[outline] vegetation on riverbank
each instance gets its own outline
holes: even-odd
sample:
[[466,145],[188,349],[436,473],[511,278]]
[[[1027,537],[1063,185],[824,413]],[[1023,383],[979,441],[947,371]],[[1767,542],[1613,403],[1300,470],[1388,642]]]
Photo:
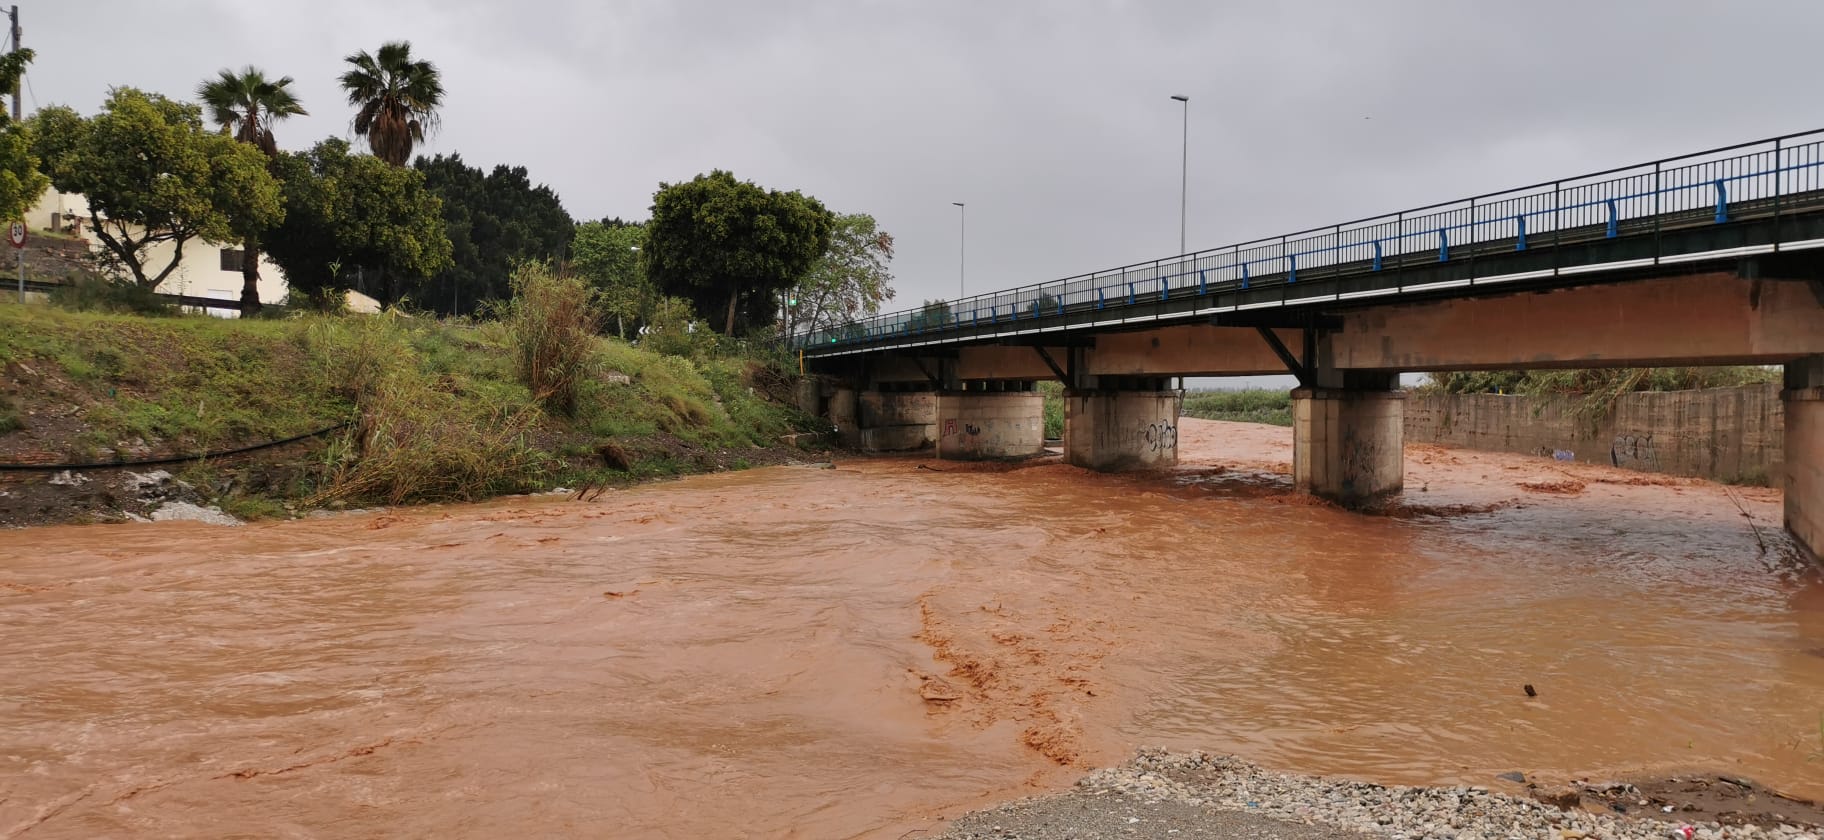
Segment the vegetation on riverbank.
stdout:
[[1280,426],[1292,426],[1290,390],[1248,389],[1231,391],[1203,391],[1186,393],[1181,415],[1203,419],[1258,423]]
[[289,506],[464,500],[564,486],[615,484],[644,478],[776,462],[789,457],[780,437],[816,426],[790,405],[791,375],[779,361],[730,355],[668,356],[579,329],[549,326],[577,310],[554,289],[567,282],[537,268],[521,274],[523,304],[502,319],[473,325],[391,314],[369,317],[302,315],[279,320],[128,315],[0,305],[0,462],[62,463],[137,460],[228,449],[348,425],[320,438],[231,464],[202,462],[185,467],[185,478],[235,513],[275,513]]

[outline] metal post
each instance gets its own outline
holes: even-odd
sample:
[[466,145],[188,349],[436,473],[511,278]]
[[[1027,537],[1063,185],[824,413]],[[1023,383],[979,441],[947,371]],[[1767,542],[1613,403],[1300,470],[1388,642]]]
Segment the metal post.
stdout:
[[1188,196],[1188,96],[1180,95],[1175,95],[1170,98],[1183,103],[1183,137],[1181,149],[1181,233],[1179,254],[1183,255],[1186,251],[1186,216]]
[[966,205],[962,202],[953,202],[953,205],[959,207],[959,305],[966,292]]
[[25,287],[25,271],[23,263],[23,248],[16,249],[16,255],[18,271],[18,285],[19,301],[22,305],[26,302]]

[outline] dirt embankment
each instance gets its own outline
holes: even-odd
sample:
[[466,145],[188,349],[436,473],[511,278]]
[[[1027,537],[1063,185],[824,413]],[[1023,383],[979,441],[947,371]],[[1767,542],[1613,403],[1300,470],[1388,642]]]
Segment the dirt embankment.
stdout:
[[790,380],[775,369],[743,359],[690,360],[649,353],[616,341],[601,340],[594,374],[571,413],[548,411],[516,378],[506,337],[492,327],[460,328],[404,317],[249,320],[72,313],[46,307],[0,305],[0,464],[51,468],[24,470],[0,466],[0,527],[143,518],[173,504],[216,506],[239,518],[278,518],[317,508],[466,500],[567,487],[585,489],[699,472],[738,469],[814,457],[782,441],[787,436],[813,424],[790,406]]

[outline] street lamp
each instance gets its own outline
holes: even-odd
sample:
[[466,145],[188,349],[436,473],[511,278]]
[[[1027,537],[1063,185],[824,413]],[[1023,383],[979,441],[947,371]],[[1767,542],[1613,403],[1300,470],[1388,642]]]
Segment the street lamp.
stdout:
[[959,208],[959,303],[966,293],[965,289],[966,265],[966,205],[962,202],[951,202]]
[[1186,253],[1185,219],[1188,190],[1188,105],[1189,97],[1184,95],[1171,95],[1171,99],[1183,103],[1183,142],[1181,154],[1181,224],[1180,255]]

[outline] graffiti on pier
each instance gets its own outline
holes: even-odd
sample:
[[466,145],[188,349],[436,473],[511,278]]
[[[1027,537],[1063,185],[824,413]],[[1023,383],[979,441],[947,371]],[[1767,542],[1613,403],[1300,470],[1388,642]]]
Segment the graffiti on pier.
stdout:
[[965,424],[964,429],[965,433],[971,436],[977,436],[981,434],[982,430],[981,428],[973,424]]
[[1167,422],[1156,422],[1145,425],[1143,433],[1146,443],[1152,452],[1175,451],[1177,447],[1178,430],[1174,424]]

